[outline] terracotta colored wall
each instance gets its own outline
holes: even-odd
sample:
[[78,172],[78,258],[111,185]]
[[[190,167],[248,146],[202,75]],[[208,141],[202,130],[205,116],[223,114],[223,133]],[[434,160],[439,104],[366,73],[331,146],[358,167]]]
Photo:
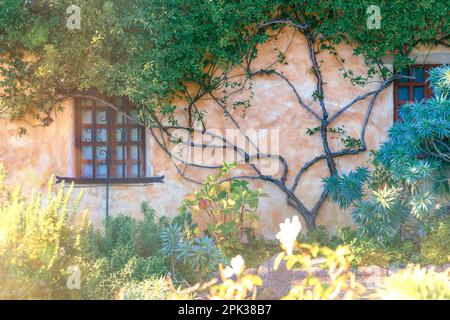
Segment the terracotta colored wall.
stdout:
[[[73,102],[67,100],[65,111],[59,114],[54,124],[47,128],[28,128],[29,132],[24,138],[17,135],[18,129],[22,124],[0,121],[2,129],[0,133],[0,159],[9,171],[8,184],[24,184],[26,189],[35,188],[43,190],[48,179],[54,173],[67,176],[74,176],[74,141]],[[299,106],[293,93],[284,81],[276,77],[264,76],[255,79],[253,89],[255,93],[251,108],[244,121],[235,111],[236,118],[244,129],[265,129],[276,128],[280,130],[280,152],[290,164],[288,179],[290,185],[295,174],[303,164],[324,151],[318,134],[310,137],[305,134],[307,128],[318,127],[318,121],[308,114]],[[141,201],[147,201],[161,214],[174,215],[182,198],[195,190],[196,186],[180,177],[169,159],[148,134],[149,174],[166,176],[164,184],[110,186],[110,214],[123,213],[139,217]],[[309,71],[310,65],[306,44],[302,36],[297,33],[287,54],[288,65],[279,68],[291,81],[307,103],[320,114],[319,105],[310,97],[315,89],[315,81]],[[340,76],[337,60],[323,52],[317,60],[323,60],[321,69],[325,83],[325,101],[330,115],[358,95],[375,88],[376,83],[364,88],[355,87]],[[281,221],[297,213],[286,204],[286,196],[273,186],[266,183],[256,182],[255,186],[262,187],[271,196],[260,201],[261,232],[268,237],[273,237]],[[393,90],[391,86],[380,95],[373,109],[366,133],[366,142],[369,150],[377,148],[385,138],[393,118]],[[321,178],[327,174],[326,164],[322,161],[313,166],[302,178],[297,192],[308,208],[313,206],[321,191]],[[82,207],[89,209],[92,218],[97,224],[103,219],[105,212],[105,188],[101,186],[76,187],[76,192],[84,191]],[[348,135],[358,138],[361,126],[368,104],[368,99],[354,105],[334,126],[344,125]],[[276,57],[275,47],[284,48],[290,41],[291,33],[287,32],[261,46],[255,65],[262,67],[269,65]],[[317,222],[334,230],[338,226],[350,224],[349,214],[340,212],[337,207],[327,202],[320,212]],[[224,121],[223,114],[212,101],[205,101],[198,106],[208,109],[207,127],[221,129],[232,126],[230,121]],[[343,157],[335,160],[340,171],[347,172],[359,165],[364,165],[368,157],[368,152],[360,155]],[[362,58],[352,56],[352,48],[340,47],[340,54],[356,74],[364,74],[366,68]],[[189,175],[200,178],[212,172],[189,169]],[[331,139],[332,149],[336,151],[343,147],[338,139]],[[242,167],[236,172],[246,172],[246,168]]]

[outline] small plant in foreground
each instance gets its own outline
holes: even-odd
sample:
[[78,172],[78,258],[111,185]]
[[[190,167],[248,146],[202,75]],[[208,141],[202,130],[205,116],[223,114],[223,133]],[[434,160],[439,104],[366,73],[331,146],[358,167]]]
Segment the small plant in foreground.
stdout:
[[416,300],[446,300],[450,299],[450,269],[439,273],[435,272],[433,268],[429,269],[423,268],[421,270],[420,266],[411,266],[407,269],[399,272],[387,278],[386,279],[378,291],[378,297],[382,299],[391,300],[405,300],[409,299]]
[[[287,219],[279,225],[281,230],[277,235],[284,251],[277,256],[274,263],[274,269],[278,268],[282,260],[286,260],[286,266],[289,270],[298,267],[307,272],[307,277],[298,285],[292,288],[289,293],[284,299],[297,299],[301,300],[314,299],[356,299],[364,291],[364,287],[356,281],[355,275],[349,271],[351,261],[349,257],[347,248],[340,246],[335,250],[316,245],[298,244],[296,239],[301,228],[297,215],[292,220]],[[224,269],[220,266],[220,273],[222,282],[210,288],[210,299],[257,299],[257,287],[264,285],[260,276],[245,273],[245,262],[241,256],[237,256],[231,260],[231,266]],[[328,271],[328,279],[325,281],[313,275],[314,266],[324,268]]]

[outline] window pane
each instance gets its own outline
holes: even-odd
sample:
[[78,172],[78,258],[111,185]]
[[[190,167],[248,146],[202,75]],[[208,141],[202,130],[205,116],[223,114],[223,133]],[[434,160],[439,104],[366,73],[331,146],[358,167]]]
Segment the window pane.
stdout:
[[96,149],[96,160],[103,161],[105,161],[107,157],[107,146],[97,146]]
[[403,101],[408,101],[409,99],[409,87],[399,87],[398,90],[398,100]]
[[92,178],[93,176],[93,165],[91,164],[83,164],[82,167],[82,177],[85,178]]
[[92,146],[83,146],[82,149],[82,159],[85,160],[92,160],[93,158]]
[[424,69],[420,68],[416,68],[413,70],[414,74],[415,80],[412,81],[416,82],[424,82]]
[[136,161],[140,160],[139,159],[139,150],[138,146],[134,145],[130,146],[130,156],[131,160]]
[[122,146],[116,146],[115,151],[115,159],[118,161],[124,161],[122,160],[126,159],[126,148],[125,148]]
[[124,170],[125,169],[124,165],[116,165],[114,166],[115,172],[115,177],[118,178],[124,178],[126,174]]
[[118,128],[120,129],[116,129],[116,142],[122,142],[126,141],[126,129],[122,128]]
[[414,100],[421,101],[423,98],[424,100],[424,87],[422,86],[418,87],[414,87]]
[[96,177],[99,178],[107,178],[107,165],[101,164],[96,166]]
[[83,125],[84,124],[92,124],[92,111],[88,109],[83,109],[81,113],[81,117]]
[[[81,154],[79,159],[84,162],[78,164],[81,171],[81,175],[85,178],[107,178],[109,175],[118,178],[135,178],[141,175],[141,166],[143,157],[142,153],[142,138],[143,128],[136,124],[138,116],[137,110],[131,110],[127,109],[128,103],[126,99],[119,98],[110,100],[117,106],[123,110],[127,110],[128,116],[119,112],[108,109],[104,103],[89,99],[79,99],[78,107],[79,120],[78,125],[81,138],[80,152]],[[109,155],[111,159],[110,164],[106,163]],[[109,128],[109,123],[112,127],[112,132]],[[129,116],[136,121],[128,119]]]
[[[401,71],[400,74],[402,76],[407,76],[405,77],[409,76],[409,70],[407,69],[405,69]],[[398,81],[400,82],[407,82],[410,80],[407,78],[403,78]]]
[[101,128],[103,129],[96,129],[95,136],[95,141],[98,142],[107,142],[108,140],[107,133],[107,129]]
[[99,124],[106,124],[107,122],[107,114],[106,110],[97,110],[96,113],[96,123]]
[[87,143],[92,142],[92,129],[88,128],[84,128],[83,130],[82,128],[82,134],[81,138],[82,142],[83,142]]
[[139,176],[139,164],[132,164],[131,167],[131,173],[130,177],[134,178]]
[[140,140],[139,138],[140,134],[140,128],[131,128],[130,131],[130,137],[131,141],[136,142]]

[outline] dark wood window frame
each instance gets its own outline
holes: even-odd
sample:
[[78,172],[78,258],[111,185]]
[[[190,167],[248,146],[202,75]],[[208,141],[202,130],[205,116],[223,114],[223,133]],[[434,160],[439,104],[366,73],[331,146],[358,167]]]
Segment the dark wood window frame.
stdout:
[[[117,111],[103,105],[94,99],[90,99],[89,104],[82,104],[83,98],[75,98],[75,167],[75,177],[63,177],[57,176],[57,182],[65,181],[70,183],[83,184],[134,184],[163,182],[164,176],[146,177],[146,149],[145,128],[138,124],[130,121],[122,114]],[[108,101],[120,106],[128,115],[133,108],[126,98]],[[90,123],[82,123],[82,110],[90,111]],[[89,151],[87,159],[83,159],[82,147]],[[83,165],[92,169],[87,176],[83,169]],[[100,167],[103,169],[102,175],[95,171]],[[81,138],[86,134],[85,140]],[[100,121],[96,117],[102,117]],[[133,157],[131,148],[133,148]]]
[[[411,66],[408,70],[409,75],[411,76],[415,69],[424,69],[423,81],[416,81],[416,79],[402,80],[403,81],[397,80],[394,83],[394,121],[399,121],[399,107],[406,103],[414,102],[413,98],[414,96],[414,88],[424,87],[424,99],[432,98],[433,93],[428,81],[428,71],[433,68],[440,66],[439,64],[422,64]],[[408,100],[399,100],[399,92],[400,88],[408,88]]]

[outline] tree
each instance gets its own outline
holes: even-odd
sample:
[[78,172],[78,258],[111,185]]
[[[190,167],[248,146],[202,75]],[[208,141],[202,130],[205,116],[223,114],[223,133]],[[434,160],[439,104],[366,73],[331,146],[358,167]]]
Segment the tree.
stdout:
[[[282,155],[265,154],[261,152],[251,155],[221,136],[223,144],[215,148],[230,148],[240,154],[248,164],[250,158],[278,159],[283,169],[279,176],[264,175],[257,165],[251,164],[252,173],[239,178],[268,181],[286,194],[288,204],[301,214],[309,228],[314,228],[317,214],[329,193],[325,188],[314,207],[308,209],[296,194],[300,179],[307,170],[320,161],[326,161],[330,177],[337,174],[335,158],[366,152],[365,134],[367,123],[377,97],[401,75],[384,65],[383,60],[387,53],[393,55],[395,65],[402,68],[412,64],[407,54],[416,46],[422,44],[448,46],[449,35],[448,4],[443,0],[406,2],[402,1],[375,1],[383,15],[381,30],[368,29],[366,25],[368,17],[367,9],[374,1],[242,0],[238,1],[174,0],[145,0],[33,1],[3,0],[0,12],[1,75],[3,79],[0,84],[4,89],[0,102],[0,112],[12,119],[23,119],[24,115],[31,112],[39,125],[49,125],[52,121],[52,113],[59,108],[59,102],[70,97],[89,97],[102,100],[112,96],[126,96],[138,106],[141,122],[149,127],[158,144],[171,156],[169,145],[175,139],[173,131],[180,128],[214,137],[208,128],[196,128],[193,122],[202,120],[206,113],[198,108],[199,100],[207,98],[212,99],[228,118],[240,129],[231,112],[232,108],[243,108],[250,112],[251,99],[230,106],[228,102],[233,93],[251,88],[251,83],[259,77],[277,77],[285,81],[297,98],[298,105],[317,119],[318,127],[311,129],[310,133],[319,132],[322,140],[323,153],[305,164],[296,174],[294,181],[287,182],[288,164]],[[255,68],[253,63],[258,53],[257,46],[282,31],[288,30],[305,36],[308,46],[312,72],[316,80],[316,89],[312,96],[320,106],[320,112],[315,112],[288,78],[276,69],[285,61],[285,50],[279,49],[278,59],[266,67]],[[318,52],[327,51],[342,64],[342,76],[356,85],[365,86],[368,82],[377,81],[379,86],[344,105],[334,114],[329,114]],[[332,123],[358,102],[367,99],[369,103],[359,138],[344,137],[346,148],[334,152],[330,147],[328,133],[339,129],[332,128]],[[336,46],[342,43],[352,44],[355,55],[364,55],[368,64],[367,75],[355,75],[340,56]],[[66,8],[73,3],[81,8],[81,30],[66,30]],[[196,180],[184,175],[184,168],[193,166],[216,170],[219,166],[201,165],[182,160],[182,165],[177,167],[180,173],[192,182]],[[242,70],[240,79],[231,78],[231,71]],[[224,95],[217,94],[225,88],[234,88],[233,92]],[[193,148],[212,148],[208,146],[190,143]],[[184,101],[183,105],[174,103],[176,99]],[[33,59],[26,59],[26,53],[32,54]],[[107,106],[117,109],[110,101]],[[251,144],[251,139],[241,130]],[[188,89],[196,87],[195,93]]]

